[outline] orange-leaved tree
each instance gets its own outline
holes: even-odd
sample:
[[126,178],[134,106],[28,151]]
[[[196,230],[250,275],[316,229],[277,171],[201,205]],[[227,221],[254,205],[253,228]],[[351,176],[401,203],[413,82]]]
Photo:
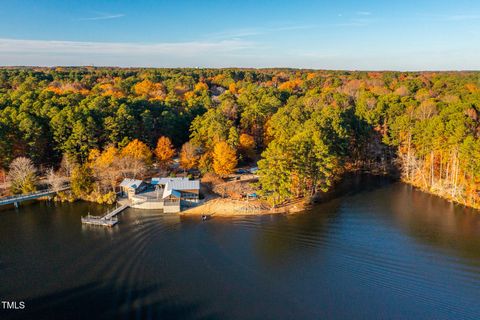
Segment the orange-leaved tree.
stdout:
[[239,149],[240,153],[244,156],[242,157],[252,159],[255,157],[255,141],[253,137],[253,136],[244,133],[240,135],[239,140]]
[[199,157],[197,151],[197,147],[192,144],[193,143],[187,142],[182,146],[180,154],[180,167],[184,169],[185,170],[189,170],[197,166],[198,164]]
[[155,100],[160,100],[165,98],[166,94],[166,90],[165,86],[161,83],[155,83],[149,80],[146,79],[142,81],[137,83],[133,86],[133,88],[134,92],[138,95],[147,97],[147,98]]
[[233,173],[237,165],[237,158],[235,149],[229,146],[227,142],[223,141],[219,141],[215,146],[213,152],[213,168],[215,172],[221,176],[225,176],[229,174]]
[[170,165],[175,154],[175,150],[170,139],[167,137],[163,136],[158,139],[157,145],[155,150],[155,154],[158,160],[160,165],[162,168],[166,168]]

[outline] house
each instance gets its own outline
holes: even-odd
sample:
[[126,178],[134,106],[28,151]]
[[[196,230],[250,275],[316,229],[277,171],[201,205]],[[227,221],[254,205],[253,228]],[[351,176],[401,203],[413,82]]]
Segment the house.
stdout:
[[120,184],[120,186],[121,192],[129,197],[133,195],[137,194],[143,191],[147,188],[147,186],[142,180],[125,178]]

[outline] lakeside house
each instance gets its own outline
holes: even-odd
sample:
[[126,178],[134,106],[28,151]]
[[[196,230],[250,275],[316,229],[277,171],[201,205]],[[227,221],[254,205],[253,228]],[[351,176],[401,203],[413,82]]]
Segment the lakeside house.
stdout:
[[149,183],[141,180],[125,179],[120,185],[122,190],[132,202],[132,207],[143,209],[162,209],[166,212],[180,212],[183,208],[195,206],[200,203],[200,180],[192,180],[182,177],[153,177]]

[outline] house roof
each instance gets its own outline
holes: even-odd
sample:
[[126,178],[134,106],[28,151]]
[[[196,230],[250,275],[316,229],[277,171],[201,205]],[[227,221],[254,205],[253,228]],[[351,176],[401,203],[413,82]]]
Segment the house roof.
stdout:
[[184,177],[161,177],[163,178],[157,177],[159,178],[155,177],[151,179],[151,184],[155,185],[160,184],[165,185],[170,181],[175,181],[188,180],[188,178]]
[[132,189],[136,189],[144,182],[141,180],[131,179],[125,178],[120,184],[121,187],[132,188]]
[[186,178],[182,179],[171,180],[166,183],[163,195],[163,198],[167,197],[172,194],[173,196],[175,191],[190,190],[199,190],[200,188],[200,181],[198,180],[189,180]]
[[167,183],[166,188],[170,188],[176,190],[196,190],[200,189],[200,181],[198,180],[191,180],[185,179],[183,180],[174,180]]
[[163,196],[163,198],[165,198],[171,195],[177,198],[180,198],[181,196],[181,192],[177,190],[175,190],[169,189],[171,190],[165,190]]

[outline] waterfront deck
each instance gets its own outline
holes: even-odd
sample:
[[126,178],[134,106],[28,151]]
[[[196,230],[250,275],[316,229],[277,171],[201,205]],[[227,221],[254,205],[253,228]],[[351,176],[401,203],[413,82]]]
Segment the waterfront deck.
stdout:
[[89,214],[88,213],[87,217],[82,217],[81,220],[82,224],[101,226],[111,227],[115,226],[118,222],[118,218],[115,216],[117,215],[129,207],[130,207],[130,203],[127,203],[115,209],[108,213],[104,216],[93,216]]

